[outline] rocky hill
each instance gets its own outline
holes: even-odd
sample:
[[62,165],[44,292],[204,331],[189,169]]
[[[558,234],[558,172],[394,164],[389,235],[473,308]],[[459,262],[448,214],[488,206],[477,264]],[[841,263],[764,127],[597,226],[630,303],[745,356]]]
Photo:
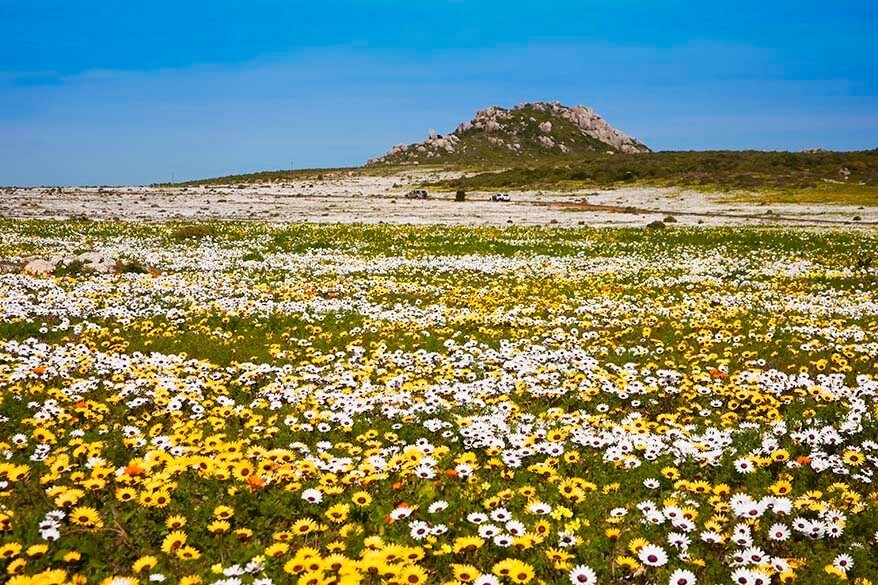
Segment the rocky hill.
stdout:
[[591,109],[584,106],[567,107],[556,102],[539,102],[518,105],[510,109],[494,107],[479,111],[472,121],[461,123],[451,134],[441,135],[431,129],[427,139],[417,144],[395,146],[383,156],[368,161],[367,165],[394,164],[429,164],[456,163],[471,164],[529,162],[574,158],[590,153],[606,151],[628,153],[650,152],[649,148],[634,138],[614,128]]

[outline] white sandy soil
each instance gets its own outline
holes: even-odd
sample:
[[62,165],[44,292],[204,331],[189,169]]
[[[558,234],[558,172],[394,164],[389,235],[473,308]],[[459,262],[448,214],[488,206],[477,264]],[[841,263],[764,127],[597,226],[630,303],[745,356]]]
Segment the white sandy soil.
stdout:
[[489,193],[468,192],[465,203],[455,202],[452,192],[431,191],[429,200],[408,200],[403,195],[423,181],[437,175],[411,172],[393,176],[347,176],[316,181],[308,180],[240,186],[234,185],[180,188],[129,187],[79,188],[0,188],[0,217],[23,219],[27,218],[144,221],[181,220],[254,220],[286,222],[345,222],[411,224],[604,226],[609,225],[641,226],[672,215],[682,225],[878,225],[878,207],[859,207],[838,205],[782,204],[763,205],[728,201],[728,197],[678,189],[636,187],[597,191],[565,192],[533,191],[511,192],[511,202],[491,202]]

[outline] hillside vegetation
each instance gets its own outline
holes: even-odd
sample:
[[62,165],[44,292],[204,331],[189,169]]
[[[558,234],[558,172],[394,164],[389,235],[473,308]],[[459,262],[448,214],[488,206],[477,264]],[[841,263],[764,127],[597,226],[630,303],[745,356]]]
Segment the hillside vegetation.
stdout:
[[765,191],[772,193],[812,191],[818,193],[847,193],[878,203],[878,150],[854,152],[815,152],[809,153],[746,151],[674,151],[636,154],[598,154],[561,164],[522,165],[500,170],[489,170],[470,176],[434,184],[438,187],[468,190],[601,188],[637,184],[702,188],[723,191]]
[[356,167],[348,168],[324,168],[302,169],[289,169],[271,170],[222,176],[175,183],[157,183],[152,185],[157,187],[180,186],[225,185],[264,183],[279,181],[320,180],[324,179],[358,171]]

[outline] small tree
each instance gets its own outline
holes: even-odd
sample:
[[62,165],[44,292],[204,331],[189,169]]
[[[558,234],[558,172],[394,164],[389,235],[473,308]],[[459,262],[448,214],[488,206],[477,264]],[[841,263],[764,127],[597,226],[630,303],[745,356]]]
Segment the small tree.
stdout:
[[455,201],[460,202],[461,202],[465,201],[466,193],[462,190],[458,190],[456,193],[455,197]]

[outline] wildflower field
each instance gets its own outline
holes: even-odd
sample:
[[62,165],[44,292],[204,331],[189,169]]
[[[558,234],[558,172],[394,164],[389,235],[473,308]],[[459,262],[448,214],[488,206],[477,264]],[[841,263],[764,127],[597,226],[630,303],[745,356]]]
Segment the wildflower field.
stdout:
[[878,450],[878,232],[861,230],[759,229],[617,229],[477,228],[225,223],[195,225],[45,222],[0,222],[0,260],[96,251],[125,261],[126,271],[107,275],[76,271],[50,276],[0,273],[0,582],[16,585],[78,583],[288,584],[553,583],[733,584],[878,582],[878,490],[874,484]]

